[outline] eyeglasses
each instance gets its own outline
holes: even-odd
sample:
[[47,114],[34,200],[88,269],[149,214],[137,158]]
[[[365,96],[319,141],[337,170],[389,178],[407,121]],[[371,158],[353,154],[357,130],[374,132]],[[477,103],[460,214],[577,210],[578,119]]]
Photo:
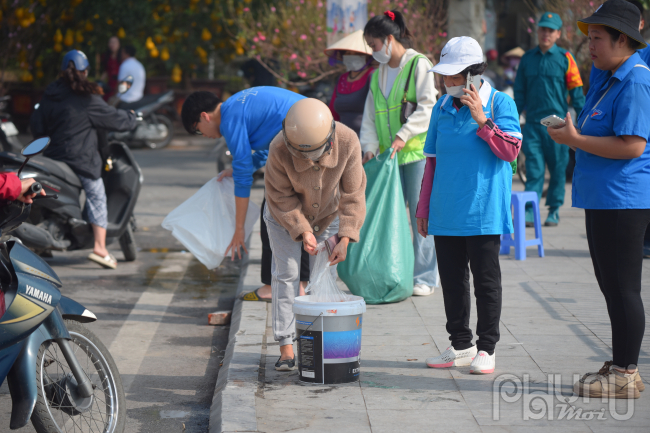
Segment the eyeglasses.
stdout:
[[197,136],[203,136],[203,134],[198,128],[198,121],[197,124],[194,125],[193,130],[193,134]]

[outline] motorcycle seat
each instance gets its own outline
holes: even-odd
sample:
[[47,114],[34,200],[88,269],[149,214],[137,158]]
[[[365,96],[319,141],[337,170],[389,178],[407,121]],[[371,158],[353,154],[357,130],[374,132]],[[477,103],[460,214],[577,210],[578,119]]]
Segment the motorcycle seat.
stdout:
[[83,187],[81,182],[79,178],[66,163],[58,161],[42,156],[38,156],[32,159],[46,164],[48,164],[42,167],[48,171],[54,176],[65,181],[70,184],[76,187],[81,188]]

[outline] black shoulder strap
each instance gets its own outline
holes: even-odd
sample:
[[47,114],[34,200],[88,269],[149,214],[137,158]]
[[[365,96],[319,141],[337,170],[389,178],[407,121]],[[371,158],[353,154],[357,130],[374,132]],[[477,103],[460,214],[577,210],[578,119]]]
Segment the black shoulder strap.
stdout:
[[407,79],[404,90],[404,95],[402,101],[402,102],[406,102],[406,99],[409,85],[414,66],[416,64],[420,57],[418,54],[412,61],[412,62]]

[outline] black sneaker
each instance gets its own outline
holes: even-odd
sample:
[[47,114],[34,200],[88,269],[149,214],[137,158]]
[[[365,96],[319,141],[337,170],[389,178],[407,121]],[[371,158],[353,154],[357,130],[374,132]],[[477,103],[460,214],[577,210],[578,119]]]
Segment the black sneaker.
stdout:
[[275,364],[275,369],[278,371],[290,371],[295,370],[296,366],[295,365],[295,358],[291,359],[282,360],[281,362],[280,357],[277,362]]

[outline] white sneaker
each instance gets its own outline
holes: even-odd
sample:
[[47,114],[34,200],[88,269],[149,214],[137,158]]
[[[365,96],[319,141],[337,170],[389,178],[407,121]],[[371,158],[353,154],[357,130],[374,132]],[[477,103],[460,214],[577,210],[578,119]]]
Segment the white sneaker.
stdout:
[[495,368],[495,354],[490,355],[484,351],[479,351],[471,363],[470,368],[470,373],[475,374],[489,374],[494,372]]
[[472,360],[477,355],[477,350],[476,346],[466,349],[457,351],[451,345],[440,356],[429,358],[426,361],[428,367],[433,368],[445,368],[452,367],[467,366],[471,364]]
[[434,293],[435,287],[431,286],[428,286],[424,284],[415,284],[413,290],[413,295],[416,296],[428,296]]

